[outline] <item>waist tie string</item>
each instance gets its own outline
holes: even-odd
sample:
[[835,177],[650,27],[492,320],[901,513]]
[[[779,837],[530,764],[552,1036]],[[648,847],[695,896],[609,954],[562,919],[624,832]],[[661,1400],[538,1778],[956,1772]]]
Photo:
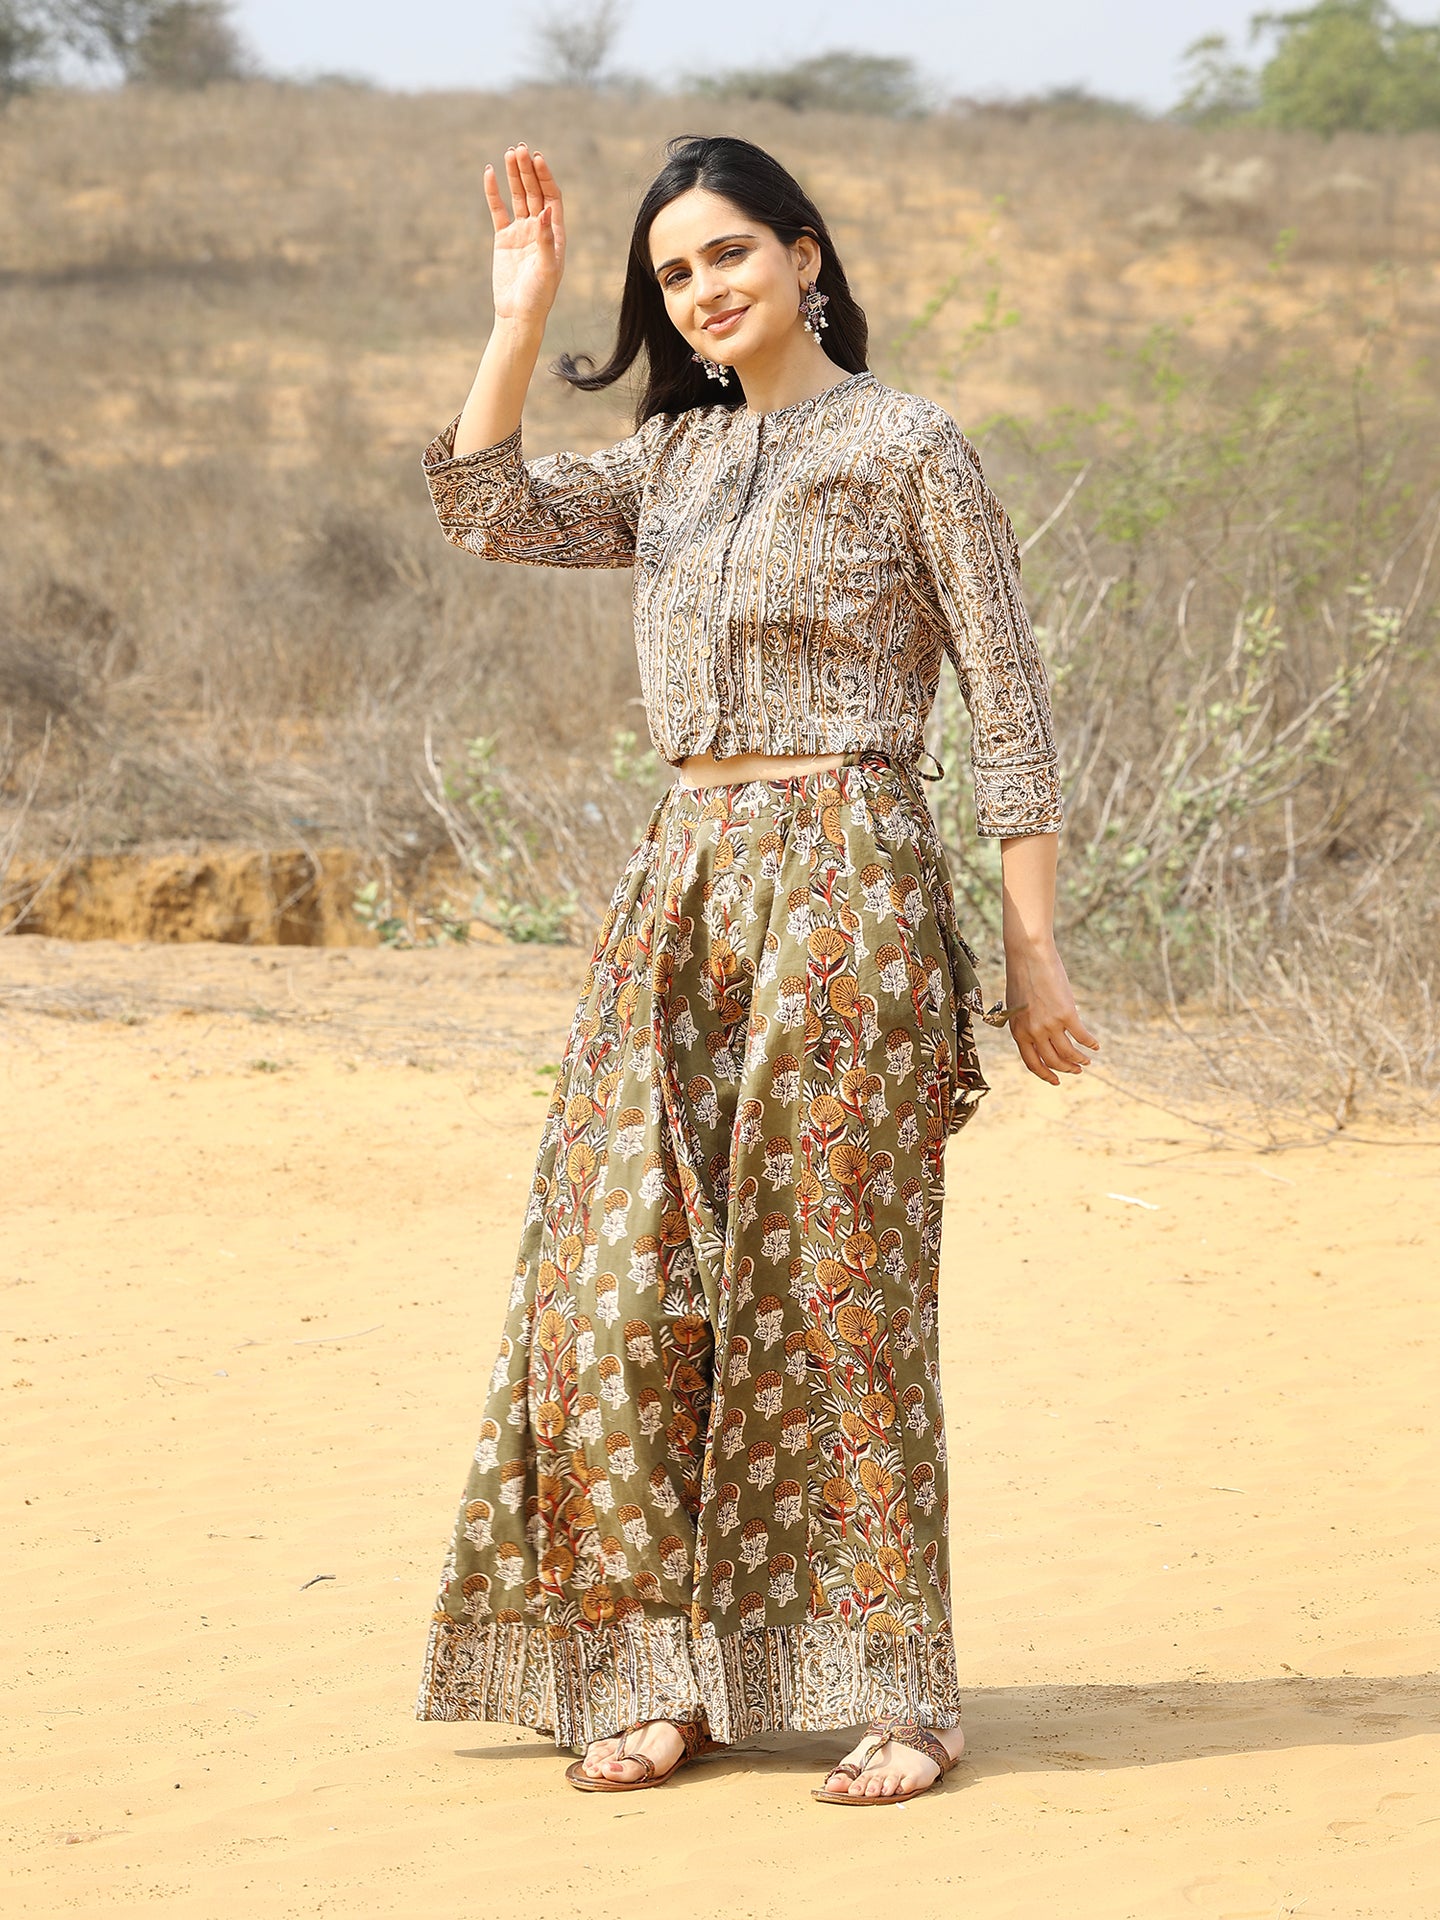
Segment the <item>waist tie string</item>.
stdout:
[[[906,761],[882,748],[866,747],[847,751],[841,763],[846,766],[858,765],[867,761],[878,761],[894,770],[909,791],[913,800],[929,811],[922,789],[916,783],[916,779],[933,782],[943,779],[945,770],[938,758],[927,749],[921,748],[915,760]],[[928,758],[936,768],[933,773],[926,772],[918,763],[920,757]]]
[[[932,761],[936,769],[934,773],[927,773],[914,761],[904,761],[882,749],[862,748],[845,753],[843,765],[859,765],[867,760],[881,762],[894,770],[913,802],[924,810],[929,811],[923,792],[915,782],[915,778],[933,782],[944,777],[944,765],[927,749],[921,749],[921,753]],[[1006,1008],[999,1000],[988,1010],[984,1010],[982,1000],[981,1017],[988,1025],[1004,1027],[1016,1009]],[[968,948],[964,948],[968,959],[974,960]]]

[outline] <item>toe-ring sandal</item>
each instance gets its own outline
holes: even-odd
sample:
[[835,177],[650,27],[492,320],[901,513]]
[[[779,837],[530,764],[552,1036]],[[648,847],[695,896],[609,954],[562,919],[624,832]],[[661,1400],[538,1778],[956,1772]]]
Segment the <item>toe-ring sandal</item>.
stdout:
[[632,1761],[643,1770],[638,1780],[618,1780],[589,1776],[583,1772],[583,1757],[565,1769],[565,1779],[579,1790],[589,1792],[626,1792],[656,1787],[664,1783],[686,1762],[711,1749],[714,1745],[702,1723],[667,1723],[675,1726],[684,1743],[682,1754],[663,1772],[657,1772],[655,1765],[645,1754],[625,1752],[625,1744],[628,1734],[655,1722],[645,1719],[624,1730],[612,1759]]
[[841,1773],[853,1781],[859,1778],[874,1755],[890,1740],[916,1749],[934,1761],[939,1770],[935,1779],[925,1786],[891,1794],[861,1795],[822,1788],[812,1789],[812,1797],[825,1803],[864,1807],[898,1804],[937,1787],[957,1762],[931,1728],[894,1717],[868,1723],[859,1763],[845,1760],[830,1770],[830,1774]]

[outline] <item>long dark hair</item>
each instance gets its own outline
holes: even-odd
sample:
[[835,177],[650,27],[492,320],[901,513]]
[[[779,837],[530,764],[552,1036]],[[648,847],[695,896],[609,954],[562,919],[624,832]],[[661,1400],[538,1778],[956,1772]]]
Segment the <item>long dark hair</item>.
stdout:
[[637,427],[656,413],[676,412],[702,405],[744,406],[738,380],[723,388],[708,378],[668,315],[649,252],[649,230],[660,209],[696,186],[723,196],[789,246],[808,232],[821,246],[818,289],[829,296],[823,344],[830,358],[853,374],[867,369],[868,323],[855,299],[827,228],[817,208],[792,175],[765,150],[739,137],[680,135],[667,142],[666,162],[641,199],[634,223],[614,345],[608,360],[597,369],[591,356],[564,354],[551,370],[577,388],[594,392],[616,383],[643,355],[645,375],[634,418]]

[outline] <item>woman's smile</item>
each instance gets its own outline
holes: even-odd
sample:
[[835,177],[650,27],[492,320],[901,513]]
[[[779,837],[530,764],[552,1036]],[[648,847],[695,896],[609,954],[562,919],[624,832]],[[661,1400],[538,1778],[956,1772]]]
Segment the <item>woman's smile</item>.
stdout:
[[733,332],[739,321],[749,309],[741,307],[728,310],[705,321],[704,328],[713,334]]

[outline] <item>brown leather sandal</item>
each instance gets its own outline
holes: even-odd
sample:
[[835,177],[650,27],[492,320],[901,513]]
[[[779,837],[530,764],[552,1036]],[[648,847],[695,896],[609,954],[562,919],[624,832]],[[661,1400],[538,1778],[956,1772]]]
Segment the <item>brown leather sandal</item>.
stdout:
[[576,1761],[564,1771],[566,1780],[579,1790],[590,1792],[626,1792],[646,1789],[664,1784],[685,1762],[711,1750],[715,1745],[702,1722],[670,1722],[682,1736],[683,1752],[664,1773],[658,1773],[654,1764],[645,1754],[625,1752],[625,1744],[628,1734],[654,1722],[657,1718],[640,1721],[622,1731],[616,1752],[609,1758],[631,1760],[644,1770],[637,1780],[621,1781],[589,1776],[583,1773],[583,1759]]
[[890,1716],[868,1723],[860,1762],[844,1761],[829,1771],[843,1774],[853,1781],[859,1778],[874,1755],[890,1740],[912,1747],[934,1761],[939,1769],[936,1778],[925,1786],[910,1789],[900,1793],[858,1796],[848,1792],[837,1792],[824,1788],[812,1789],[812,1797],[826,1803],[862,1807],[898,1804],[936,1787],[957,1763],[933,1730],[916,1722]]

